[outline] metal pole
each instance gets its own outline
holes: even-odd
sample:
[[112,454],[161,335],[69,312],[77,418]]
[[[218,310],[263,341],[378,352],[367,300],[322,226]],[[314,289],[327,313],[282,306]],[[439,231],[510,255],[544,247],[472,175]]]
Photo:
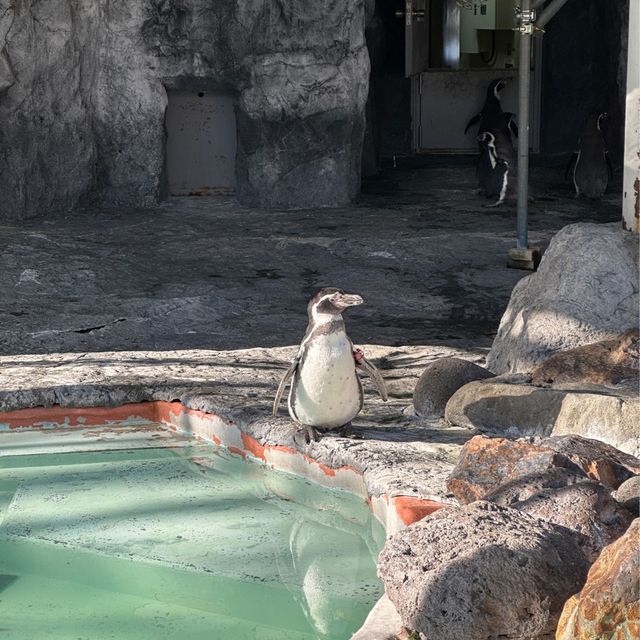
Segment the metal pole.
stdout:
[[[529,131],[530,127],[529,118],[530,76],[530,63],[532,23],[526,20],[521,21],[520,34],[519,79],[519,106],[518,121],[519,131],[518,154],[517,224],[517,248],[525,250],[528,246],[528,187],[529,165]],[[531,0],[521,0],[521,15],[527,16],[531,10]]]
[[543,29],[544,27],[566,3],[569,0],[553,0],[546,8],[542,10],[539,17],[536,22],[536,27]]
[[632,2],[630,6],[629,23],[626,106],[624,170],[623,187],[623,229],[640,234],[640,102],[640,3]]

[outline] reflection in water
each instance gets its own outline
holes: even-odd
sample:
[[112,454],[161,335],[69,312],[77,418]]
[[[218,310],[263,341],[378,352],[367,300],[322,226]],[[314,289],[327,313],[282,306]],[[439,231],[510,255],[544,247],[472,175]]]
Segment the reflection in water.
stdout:
[[343,640],[358,628],[383,590],[375,574],[375,560],[384,540],[384,529],[374,520],[363,499],[344,492],[324,489],[303,479],[242,461],[208,445],[196,445],[175,451],[166,449],[12,456],[0,458],[0,488],[8,488],[0,510],[0,618],[8,640],[40,637],[54,620],[63,621],[46,637],[59,640],[91,634],[95,637],[132,637],[151,640],[192,638],[207,637],[226,639],[303,640]]

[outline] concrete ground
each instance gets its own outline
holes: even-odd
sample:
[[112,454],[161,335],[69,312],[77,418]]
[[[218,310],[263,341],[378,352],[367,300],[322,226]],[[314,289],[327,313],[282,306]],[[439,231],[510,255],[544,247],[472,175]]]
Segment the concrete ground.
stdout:
[[[337,286],[364,296],[366,304],[347,313],[348,330],[355,342],[385,345],[442,345],[481,352],[488,348],[514,284],[527,273],[505,268],[506,251],[515,244],[515,205],[489,210],[476,194],[473,157],[424,156],[400,162],[397,168],[387,168],[378,179],[366,181],[360,201],[348,209],[287,212],[246,209],[230,198],[173,198],[152,209],[107,211],[88,209],[50,218],[0,226],[0,355],[72,352],[196,349],[228,349],[292,345],[300,341],[306,324],[305,306],[310,296],[321,286]],[[531,243],[543,245],[565,224],[587,221],[611,222],[620,219],[619,188],[597,203],[573,199],[569,186],[562,181],[562,164],[554,159],[532,163]]]

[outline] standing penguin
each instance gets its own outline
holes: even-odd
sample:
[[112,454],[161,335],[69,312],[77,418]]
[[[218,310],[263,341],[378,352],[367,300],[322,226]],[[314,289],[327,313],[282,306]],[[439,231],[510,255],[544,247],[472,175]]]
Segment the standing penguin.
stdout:
[[606,191],[612,175],[612,169],[605,141],[601,128],[601,122],[608,117],[606,113],[592,115],[588,118],[582,135],[578,144],[578,150],[574,155],[574,162],[568,168],[569,172],[573,166],[572,174],[576,197],[583,196],[593,199],[600,198]]
[[497,201],[489,206],[498,206],[503,203],[507,195],[513,195],[514,187],[517,183],[517,158],[513,147],[510,126],[512,119],[512,114],[503,112],[492,117],[493,123],[492,127],[482,131],[477,138],[480,149],[480,155],[478,163],[478,170],[479,192],[488,197],[498,197]]
[[[499,78],[491,82],[488,87],[485,102],[480,113],[476,114],[466,125],[464,132],[466,134],[470,128],[476,124],[479,124],[479,133],[486,131],[491,131],[495,126],[501,122],[501,116],[505,113],[502,108],[500,93],[508,83],[511,78]],[[517,139],[518,134],[517,127],[513,118],[513,114],[509,114],[508,126],[511,134]]]
[[478,178],[480,187],[479,192],[489,198],[499,197],[494,204],[488,206],[496,206],[502,203],[506,196],[508,187],[510,166],[508,161],[498,157],[495,142],[495,137],[492,133],[484,131],[478,136],[478,140],[480,147],[480,158],[478,164]]
[[376,368],[365,359],[363,352],[355,348],[346,333],[342,313],[345,309],[363,303],[361,296],[345,293],[337,288],[322,288],[310,301],[307,308],[309,321],[305,335],[292,364],[281,381],[273,404],[273,415],[277,415],[281,398],[288,382],[292,379],[288,402],[289,415],[301,425],[307,442],[318,439],[316,429],[327,431],[347,425],[360,411],[363,405],[363,389],[355,368],[360,367],[372,377],[383,400],[388,400],[384,382]]

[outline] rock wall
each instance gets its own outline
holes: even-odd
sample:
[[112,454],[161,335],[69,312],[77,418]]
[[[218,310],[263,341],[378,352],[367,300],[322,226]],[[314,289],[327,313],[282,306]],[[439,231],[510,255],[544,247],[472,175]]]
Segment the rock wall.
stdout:
[[617,336],[629,329],[638,326],[639,284],[638,277],[638,246],[634,238],[622,231],[619,224],[592,224],[583,223],[566,226],[553,238],[543,257],[537,272],[523,279],[515,286],[487,359],[487,368],[495,374],[528,372],[556,352],[574,348]]
[[166,88],[228,90],[236,96],[237,134],[237,186],[239,201],[253,206],[295,208],[344,205],[358,192],[365,105],[368,88],[369,60],[365,43],[365,0],[245,0],[239,3],[225,0],[78,0],[0,1],[0,220],[22,219],[72,207],[90,200],[113,206],[146,206],[163,196]]

